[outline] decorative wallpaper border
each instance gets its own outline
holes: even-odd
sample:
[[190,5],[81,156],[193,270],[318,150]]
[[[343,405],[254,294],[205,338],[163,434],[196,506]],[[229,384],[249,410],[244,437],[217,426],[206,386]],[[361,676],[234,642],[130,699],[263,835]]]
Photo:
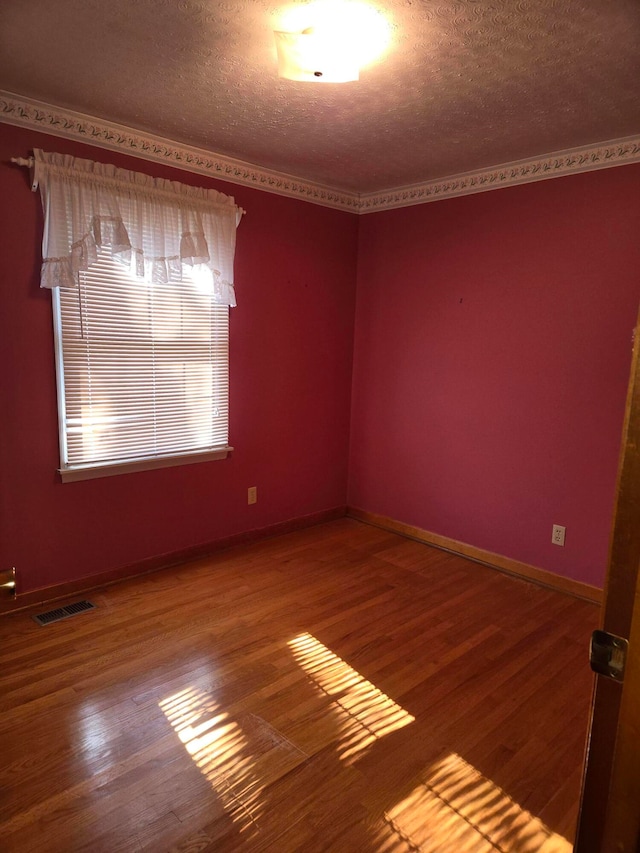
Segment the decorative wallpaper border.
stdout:
[[408,206],[520,184],[555,178],[566,175],[640,162],[640,137],[628,137],[533,158],[416,184],[378,193],[361,194],[359,198],[358,213],[365,213]]
[[[117,124],[0,91],[0,122],[27,127],[31,129],[125,153],[145,159],[164,163],[196,173],[286,196],[298,198],[324,206],[357,212],[359,208],[359,194],[337,190],[202,149],[182,144]],[[16,156],[24,156],[24,152],[16,152]]]
[[[361,214],[408,206],[520,184],[621,165],[640,161],[640,136],[600,143],[394,189],[362,194],[331,188],[198,148],[185,145],[107,121],[0,91],[0,122],[27,127],[47,133],[126,153],[149,160],[166,163],[196,173],[329,207]],[[24,156],[24,152],[16,152],[16,156]]]

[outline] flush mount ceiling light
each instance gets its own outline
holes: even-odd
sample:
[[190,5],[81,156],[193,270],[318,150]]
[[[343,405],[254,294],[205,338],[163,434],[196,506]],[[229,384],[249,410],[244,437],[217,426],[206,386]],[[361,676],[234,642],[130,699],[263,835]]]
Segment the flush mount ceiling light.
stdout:
[[307,82],[347,82],[359,80],[359,66],[356,60],[343,50],[341,45],[336,48],[336,41],[331,34],[319,33],[313,28],[307,28],[302,33],[275,32],[278,61],[278,72],[280,77],[291,80]]
[[282,15],[281,29],[275,32],[279,76],[286,79],[308,82],[348,82],[358,80],[361,67],[380,57],[389,43],[389,24],[382,14],[368,4],[336,0],[326,0],[306,5],[290,7]]

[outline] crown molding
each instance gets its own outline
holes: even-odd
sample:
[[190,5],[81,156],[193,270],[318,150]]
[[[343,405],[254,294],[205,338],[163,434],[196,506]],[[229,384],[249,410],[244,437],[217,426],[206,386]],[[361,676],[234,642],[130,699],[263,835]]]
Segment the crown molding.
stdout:
[[39,131],[166,164],[195,173],[336,209],[362,214],[409,206],[572,174],[640,162],[640,136],[629,137],[549,154],[389,190],[363,194],[332,188],[202,149],[178,143],[121,125],[19,96],[0,91],[0,122],[27,127]]
[[157,136],[121,125],[5,92],[0,90],[0,122],[27,127],[31,129],[131,155],[233,183],[247,186],[277,194],[300,199],[321,205],[358,213],[359,195],[325,186],[195,147],[185,145]]
[[437,180],[423,182],[387,191],[361,194],[359,198],[358,213],[366,213],[421,204],[439,200],[497,189],[503,187],[545,180],[562,176],[640,162],[640,135],[562,151],[492,167],[464,173]]

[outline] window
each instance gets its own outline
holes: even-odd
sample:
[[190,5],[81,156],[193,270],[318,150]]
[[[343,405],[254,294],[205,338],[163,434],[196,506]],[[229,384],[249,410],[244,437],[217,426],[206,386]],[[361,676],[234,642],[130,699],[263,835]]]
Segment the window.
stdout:
[[[45,208],[45,228],[42,285],[53,288],[53,299],[61,454],[60,475],[66,481],[226,457],[230,451],[228,431],[228,348],[229,306],[236,304],[231,280],[235,231],[239,216],[232,199],[209,190],[213,198],[192,197],[193,188],[159,182],[136,173],[114,174],[113,168],[91,163],[91,178],[75,171],[79,161],[35,152],[45,158],[54,158],[46,172],[36,170]],[[127,176],[135,176],[133,193]],[[185,210],[183,195],[187,194],[189,207]],[[59,188],[52,179],[64,178]],[[109,170],[103,183],[102,168]]]
[[54,292],[54,315],[56,330],[60,419],[61,469],[64,479],[77,478],[76,471],[85,476],[94,471],[102,474],[123,470],[124,463],[138,462],[199,461],[228,455],[228,307],[215,304],[201,276],[187,274],[180,283],[151,283],[133,276],[103,249],[89,271],[79,273],[78,290],[60,288]]

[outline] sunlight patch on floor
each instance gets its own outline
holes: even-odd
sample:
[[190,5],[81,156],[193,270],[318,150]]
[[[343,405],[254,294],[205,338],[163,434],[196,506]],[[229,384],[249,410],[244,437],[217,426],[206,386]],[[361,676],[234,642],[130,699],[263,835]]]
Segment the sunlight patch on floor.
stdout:
[[377,840],[380,852],[420,851],[424,853],[571,853],[572,845],[562,837],[548,829],[540,820],[521,808],[501,789],[456,754],[452,753],[425,772],[420,783],[401,801],[386,812]]
[[332,703],[340,718],[340,729],[338,751],[341,758],[350,763],[379,738],[414,721],[411,715],[310,634],[304,633],[288,642],[296,660],[321,691],[335,699]]
[[233,811],[233,817],[242,827],[254,822],[261,810],[263,786],[252,771],[254,762],[249,750],[247,740],[240,726],[230,718],[208,694],[196,688],[188,688],[158,703],[160,707],[171,724],[192,760],[214,789],[227,811]]

